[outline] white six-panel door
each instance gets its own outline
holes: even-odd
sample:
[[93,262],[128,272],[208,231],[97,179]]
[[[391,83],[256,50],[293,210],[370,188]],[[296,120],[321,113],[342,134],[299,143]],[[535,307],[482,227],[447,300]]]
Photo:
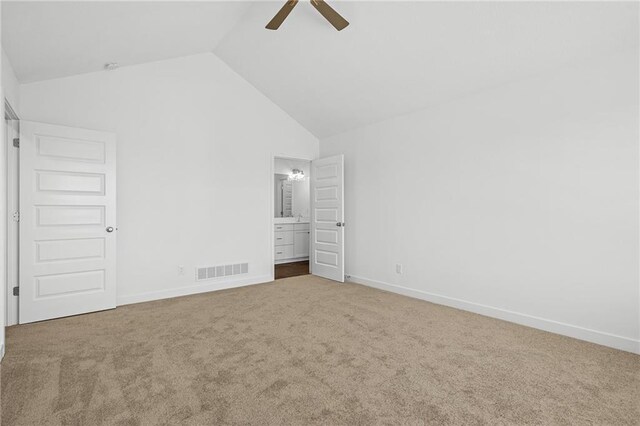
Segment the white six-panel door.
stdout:
[[311,242],[310,265],[311,273],[320,276],[344,283],[344,194],[343,155],[320,159],[312,161],[311,186]]
[[112,308],[116,306],[116,185],[115,163],[116,145],[115,136],[110,133],[23,121],[20,125],[20,249],[19,322],[25,323]]

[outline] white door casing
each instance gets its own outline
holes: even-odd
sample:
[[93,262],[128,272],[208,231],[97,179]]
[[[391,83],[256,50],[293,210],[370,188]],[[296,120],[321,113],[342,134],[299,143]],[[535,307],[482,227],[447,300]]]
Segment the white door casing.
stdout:
[[312,274],[324,277],[335,281],[344,282],[344,160],[343,155],[329,157],[312,161],[311,184],[311,241],[310,268]]
[[32,122],[20,121],[20,280],[19,313],[20,324],[114,308],[116,304],[116,138],[110,133]]
[[13,287],[19,283],[19,214],[19,174],[19,149],[13,146],[12,142],[15,138],[19,138],[19,120],[11,120],[8,128],[9,132],[7,140],[9,142],[7,156],[7,271],[6,306],[7,310],[6,315],[6,326],[18,324],[18,298],[13,296]]

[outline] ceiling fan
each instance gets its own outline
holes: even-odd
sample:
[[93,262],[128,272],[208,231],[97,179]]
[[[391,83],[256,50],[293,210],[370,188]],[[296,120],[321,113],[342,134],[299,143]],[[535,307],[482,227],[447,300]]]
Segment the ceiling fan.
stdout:
[[[339,31],[343,29],[349,25],[349,22],[347,21],[323,0],[310,0],[311,3],[325,19],[326,19]],[[277,30],[298,3],[298,0],[289,0],[284,5],[266,26],[267,29],[273,30]]]

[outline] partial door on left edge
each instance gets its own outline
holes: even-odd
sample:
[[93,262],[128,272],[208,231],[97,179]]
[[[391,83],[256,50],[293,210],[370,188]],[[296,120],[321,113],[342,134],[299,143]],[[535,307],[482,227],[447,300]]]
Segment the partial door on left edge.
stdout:
[[20,122],[20,254],[19,323],[25,323],[114,308],[116,304],[116,142],[114,134],[104,132],[25,121]]

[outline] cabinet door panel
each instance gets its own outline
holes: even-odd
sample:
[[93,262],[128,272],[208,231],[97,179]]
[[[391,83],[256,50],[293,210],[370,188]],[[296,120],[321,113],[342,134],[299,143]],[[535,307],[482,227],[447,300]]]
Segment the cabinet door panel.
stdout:
[[300,231],[295,231],[294,242],[294,257],[304,257],[309,255],[309,235],[310,235],[308,230],[304,230]]

